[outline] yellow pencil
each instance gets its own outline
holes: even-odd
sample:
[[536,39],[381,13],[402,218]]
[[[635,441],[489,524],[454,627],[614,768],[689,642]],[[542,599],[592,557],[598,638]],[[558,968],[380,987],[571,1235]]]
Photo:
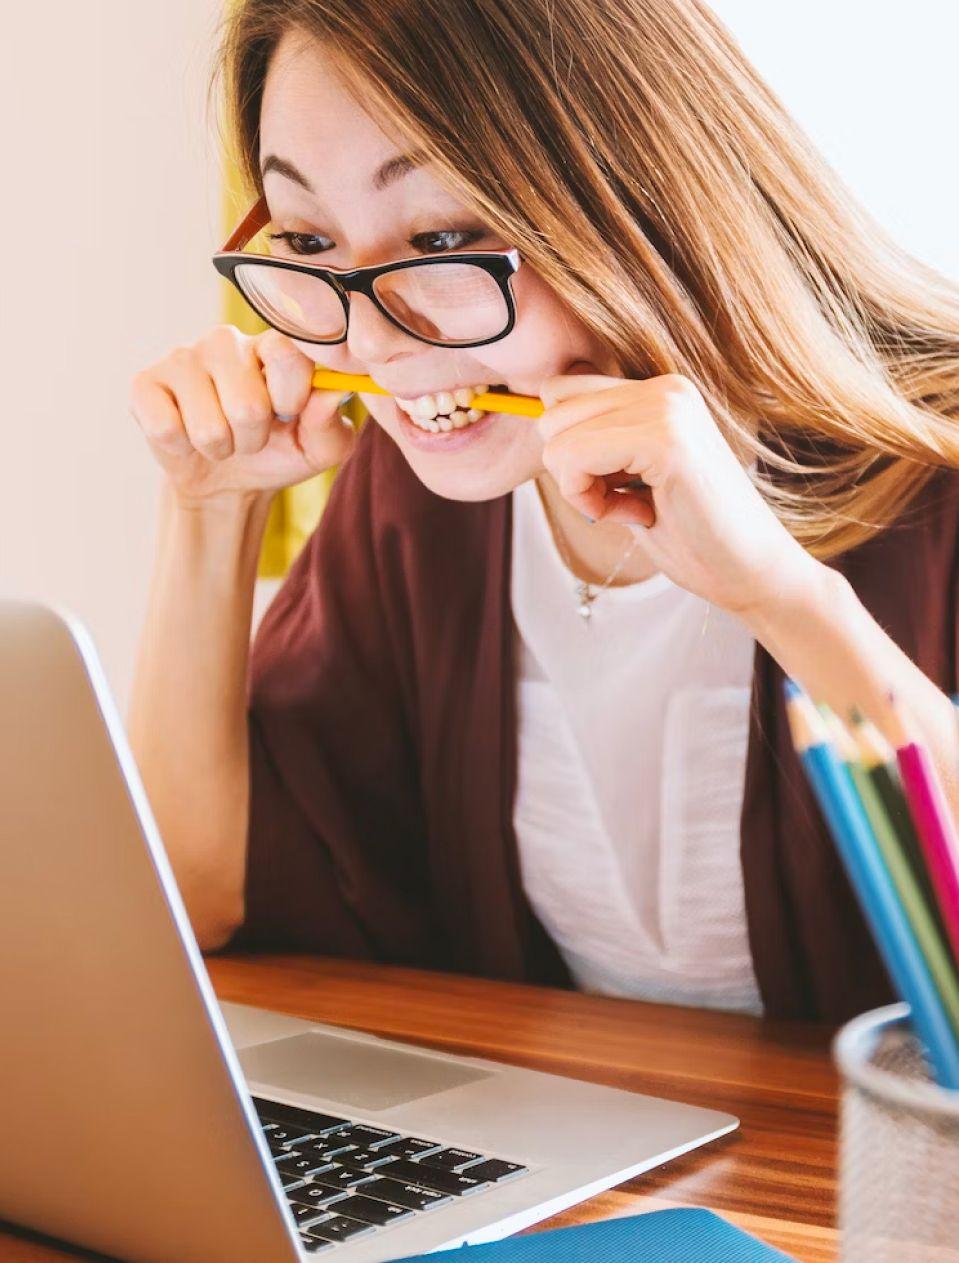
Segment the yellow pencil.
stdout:
[[[545,409],[542,401],[535,397],[505,393],[488,392],[477,396],[471,401],[470,406],[481,410],[507,413],[535,418],[540,416]],[[386,395],[390,393],[378,385],[367,375],[345,373],[318,367],[313,376],[313,386],[317,389]]]

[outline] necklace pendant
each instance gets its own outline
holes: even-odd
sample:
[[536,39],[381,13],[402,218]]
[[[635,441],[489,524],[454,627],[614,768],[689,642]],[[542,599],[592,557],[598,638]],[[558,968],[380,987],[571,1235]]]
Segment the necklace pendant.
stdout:
[[577,608],[577,612],[587,626],[592,616],[592,612],[591,605],[594,598],[589,585],[585,583],[577,584],[575,591],[579,601]]

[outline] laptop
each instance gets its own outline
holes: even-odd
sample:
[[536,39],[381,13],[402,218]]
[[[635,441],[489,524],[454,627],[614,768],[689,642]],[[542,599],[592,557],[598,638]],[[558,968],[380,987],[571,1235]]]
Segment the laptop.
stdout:
[[0,601],[0,1085],[3,1133],[0,1143],[0,1219],[135,1263],[288,1263],[322,1254],[344,1263],[375,1263],[510,1234],[737,1127],[727,1114],[475,1058],[454,1056],[259,1009],[217,1002],[91,640],[75,618],[34,603]]

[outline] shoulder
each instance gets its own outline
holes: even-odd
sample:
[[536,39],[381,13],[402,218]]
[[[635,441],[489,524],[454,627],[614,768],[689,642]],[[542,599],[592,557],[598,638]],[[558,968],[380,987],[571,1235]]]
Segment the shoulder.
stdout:
[[864,580],[874,571],[884,569],[910,576],[918,584],[944,579],[951,574],[959,548],[959,470],[943,468],[935,470],[920,489],[885,528],[864,544],[836,559],[834,564],[853,581],[857,576]]
[[938,470],[891,525],[864,544],[830,563],[847,578],[860,600],[884,630],[939,687],[953,692],[957,612],[957,579],[959,575],[959,470]]

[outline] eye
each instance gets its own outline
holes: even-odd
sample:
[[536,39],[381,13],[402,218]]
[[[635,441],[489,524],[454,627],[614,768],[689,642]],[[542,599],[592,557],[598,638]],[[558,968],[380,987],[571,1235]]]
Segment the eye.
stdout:
[[290,253],[299,256],[318,254],[328,250],[333,246],[333,242],[324,237],[312,234],[285,231],[268,234],[271,241],[283,241],[288,245]]
[[470,230],[444,230],[434,232],[420,233],[410,239],[409,244],[423,253],[439,253],[459,249],[465,249],[482,239],[485,235],[484,231]]

